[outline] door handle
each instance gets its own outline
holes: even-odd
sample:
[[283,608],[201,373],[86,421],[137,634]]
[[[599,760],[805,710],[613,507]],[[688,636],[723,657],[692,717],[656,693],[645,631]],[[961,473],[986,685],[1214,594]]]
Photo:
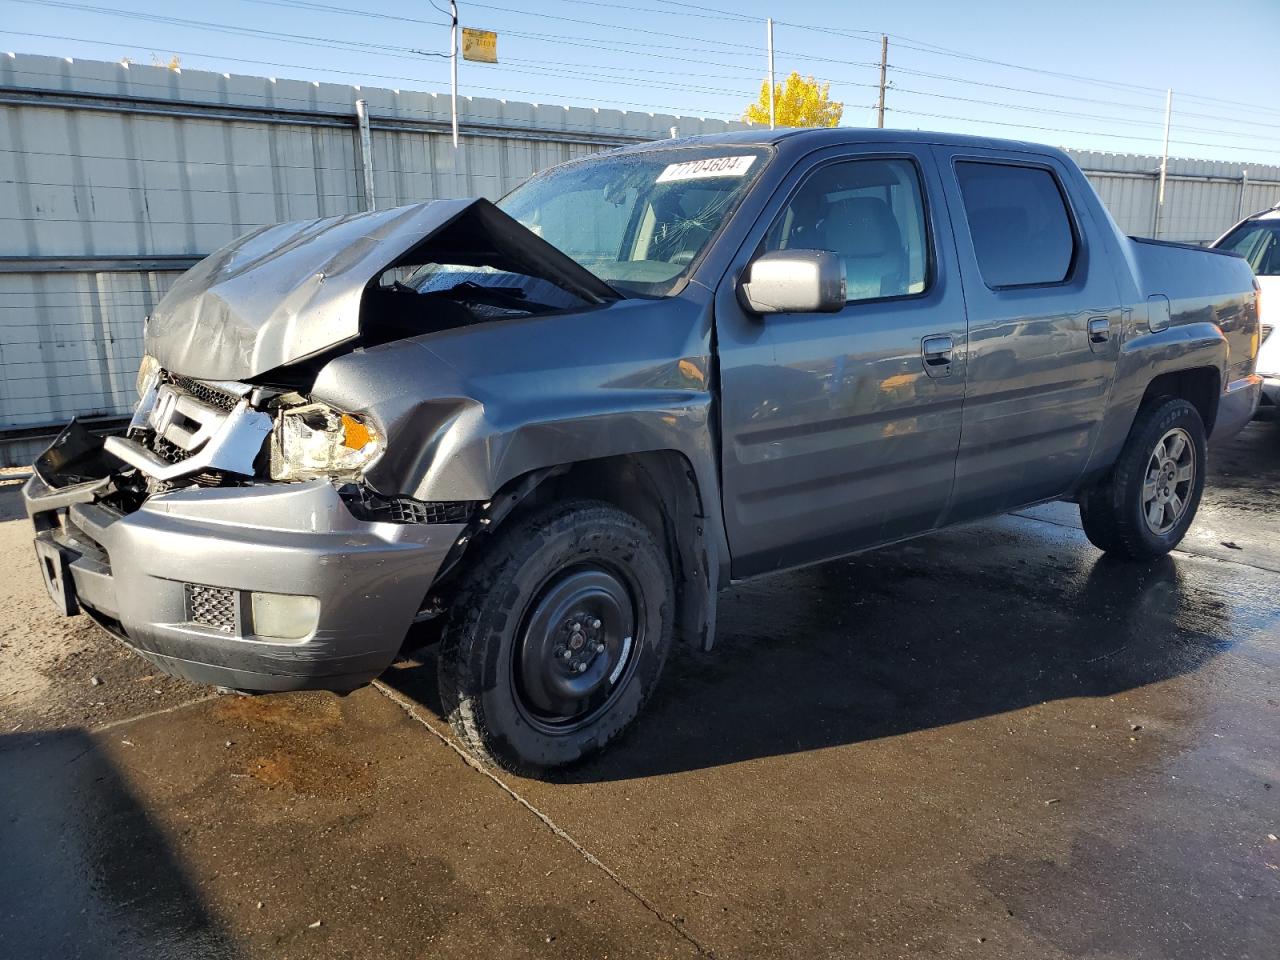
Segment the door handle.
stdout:
[[1108,318],[1102,317],[1093,318],[1088,321],[1088,331],[1090,342],[1096,344],[1101,344],[1107,342],[1110,337],[1110,326]]
[[949,336],[930,336],[922,340],[921,351],[926,363],[935,365],[950,362],[954,346],[953,339]]
[[926,372],[930,377],[949,376],[954,344],[952,337],[944,335],[924,337],[921,342],[921,353]]

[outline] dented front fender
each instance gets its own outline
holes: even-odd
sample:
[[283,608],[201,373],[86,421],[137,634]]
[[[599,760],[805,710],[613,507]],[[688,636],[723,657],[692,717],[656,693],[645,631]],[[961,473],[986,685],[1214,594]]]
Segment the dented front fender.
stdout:
[[577,313],[501,321],[437,333],[338,357],[321,369],[311,396],[342,409],[372,417],[387,436],[387,453],[366,473],[366,480],[380,492],[436,501],[488,499],[510,480],[540,468],[624,454],[661,450],[678,451],[691,463],[705,497],[717,489],[711,425],[711,319],[709,305],[687,297],[659,301],[631,300]]

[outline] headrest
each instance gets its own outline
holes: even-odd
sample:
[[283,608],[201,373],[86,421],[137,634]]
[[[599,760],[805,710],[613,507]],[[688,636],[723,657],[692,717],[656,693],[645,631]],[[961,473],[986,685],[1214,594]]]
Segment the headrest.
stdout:
[[901,234],[896,220],[888,203],[876,197],[855,197],[836,201],[828,205],[822,224],[822,236],[825,247],[846,258],[872,258],[899,254],[902,250]]

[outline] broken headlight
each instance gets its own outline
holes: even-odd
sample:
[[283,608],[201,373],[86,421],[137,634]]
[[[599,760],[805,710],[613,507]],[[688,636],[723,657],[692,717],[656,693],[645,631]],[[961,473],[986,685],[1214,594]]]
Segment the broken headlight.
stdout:
[[383,452],[383,440],[372,426],[364,419],[338,411],[319,403],[284,409],[277,416],[271,442],[270,471],[273,480],[299,480],[319,478],[354,479]]
[[140,365],[136,380],[137,391],[140,397],[144,397],[161,373],[161,364],[156,358],[150,355],[144,355],[141,359]]

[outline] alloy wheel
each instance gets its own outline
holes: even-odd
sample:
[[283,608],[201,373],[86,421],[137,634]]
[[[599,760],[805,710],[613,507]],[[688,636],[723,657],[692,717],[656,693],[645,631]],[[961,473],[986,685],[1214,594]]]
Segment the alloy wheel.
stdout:
[[1186,513],[1195,479],[1195,446],[1189,433],[1181,427],[1175,427],[1166,432],[1154,448],[1148,460],[1142,491],[1142,504],[1145,521],[1153,533],[1163,536],[1176,527]]

